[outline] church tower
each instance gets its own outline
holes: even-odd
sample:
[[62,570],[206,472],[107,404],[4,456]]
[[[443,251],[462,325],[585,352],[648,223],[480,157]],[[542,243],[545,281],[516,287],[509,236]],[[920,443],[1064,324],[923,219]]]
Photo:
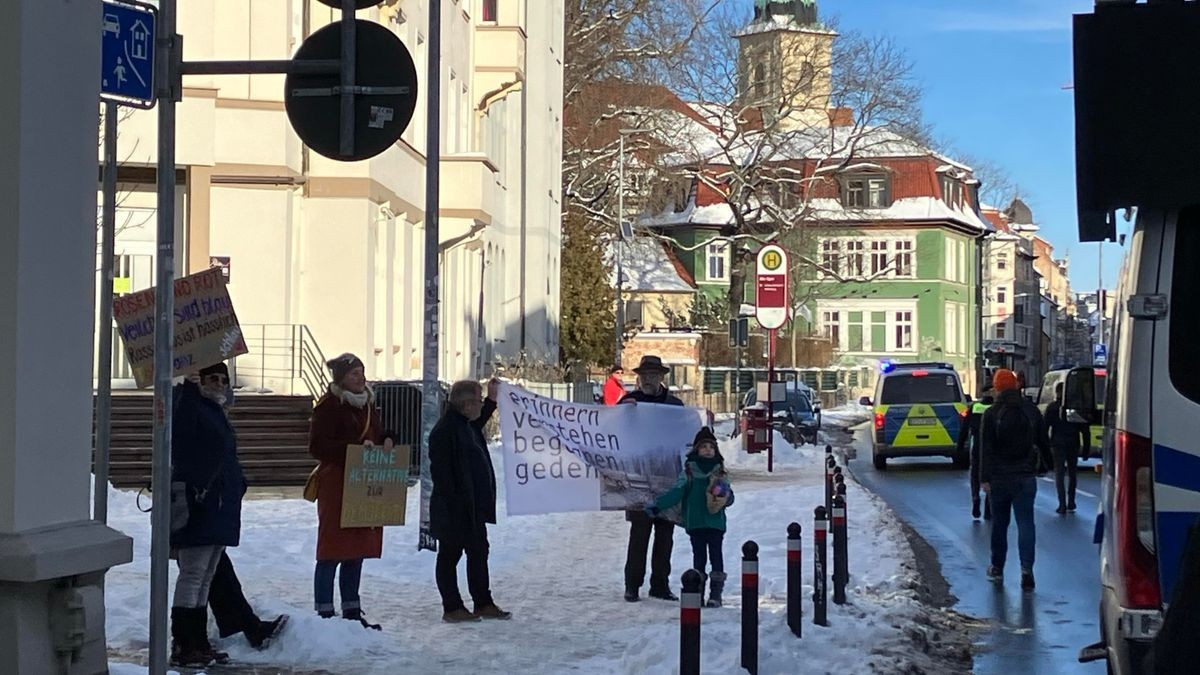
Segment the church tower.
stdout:
[[755,0],[753,20],[735,36],[739,41],[739,76],[738,97],[741,105],[758,109],[762,113],[764,125],[772,125],[779,119],[779,127],[786,130],[828,125],[832,82],[832,51],[836,33],[820,25],[816,0]]

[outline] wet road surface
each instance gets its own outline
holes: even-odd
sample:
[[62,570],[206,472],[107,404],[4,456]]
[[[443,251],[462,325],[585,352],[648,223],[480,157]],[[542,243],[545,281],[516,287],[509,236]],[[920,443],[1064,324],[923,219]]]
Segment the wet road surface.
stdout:
[[1003,586],[991,583],[984,574],[990,560],[990,523],[971,520],[967,471],[953,469],[948,459],[932,458],[889,459],[887,471],[877,471],[871,463],[867,430],[859,429],[855,437],[859,457],[848,464],[857,480],[880,496],[936,550],[951,592],[960,600],[952,609],[988,622],[992,628],[976,640],[975,672],[982,675],[1024,673],[1105,673],[1104,663],[1078,664],[1078,649],[1098,640],[1098,551],[1092,540],[1100,478],[1092,470],[1095,459],[1080,465],[1076,514],[1056,515],[1057,497],[1052,475],[1039,481],[1035,513],[1037,536],[1035,571],[1037,590],[1024,594],[1019,587],[1015,521],[1010,525],[1008,558]]

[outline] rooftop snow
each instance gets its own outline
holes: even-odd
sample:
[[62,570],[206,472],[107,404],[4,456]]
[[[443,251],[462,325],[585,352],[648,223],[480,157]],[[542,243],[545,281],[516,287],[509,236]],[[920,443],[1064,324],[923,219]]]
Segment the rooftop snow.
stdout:
[[[622,286],[623,290],[642,292],[690,292],[696,289],[681,277],[662,242],[652,237],[640,236],[629,242],[619,243],[624,278]],[[607,258],[609,269],[609,286],[616,286],[616,273],[611,248]]]

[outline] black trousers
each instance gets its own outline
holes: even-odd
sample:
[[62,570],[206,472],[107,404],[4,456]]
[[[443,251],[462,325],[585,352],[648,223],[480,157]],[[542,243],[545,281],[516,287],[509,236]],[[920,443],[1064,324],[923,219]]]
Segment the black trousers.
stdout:
[[222,553],[216,572],[211,583],[208,599],[208,603],[216,621],[220,636],[224,638],[238,633],[258,624],[260,620],[244,596],[241,585],[228,554]]
[[494,604],[490,589],[490,584],[488,564],[489,544],[487,538],[486,525],[480,523],[474,532],[439,538],[435,570],[436,583],[442,599],[444,611],[449,612],[465,607],[459,590],[457,566],[465,553],[467,561],[466,566],[468,588],[476,610]]
[[1077,485],[1077,473],[1079,456],[1080,452],[1078,448],[1070,448],[1059,446],[1052,446],[1056,485],[1059,505],[1064,506],[1074,505]]
[[636,589],[641,587],[645,578],[647,554],[652,530],[654,535],[653,549],[651,559],[650,592],[664,592],[670,589],[670,563],[673,546],[674,522],[660,518],[653,519],[644,512],[631,511],[626,513],[630,522],[630,532],[625,569],[626,588]]

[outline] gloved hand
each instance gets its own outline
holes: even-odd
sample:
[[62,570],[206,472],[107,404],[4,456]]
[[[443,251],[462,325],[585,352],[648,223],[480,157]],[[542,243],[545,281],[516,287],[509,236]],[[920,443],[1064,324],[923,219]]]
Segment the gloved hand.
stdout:
[[644,511],[651,519],[658,518],[661,512],[654,503],[650,503],[645,506]]
[[728,496],[731,490],[729,483],[723,480],[719,480],[712,486],[711,493],[717,497],[724,497]]

